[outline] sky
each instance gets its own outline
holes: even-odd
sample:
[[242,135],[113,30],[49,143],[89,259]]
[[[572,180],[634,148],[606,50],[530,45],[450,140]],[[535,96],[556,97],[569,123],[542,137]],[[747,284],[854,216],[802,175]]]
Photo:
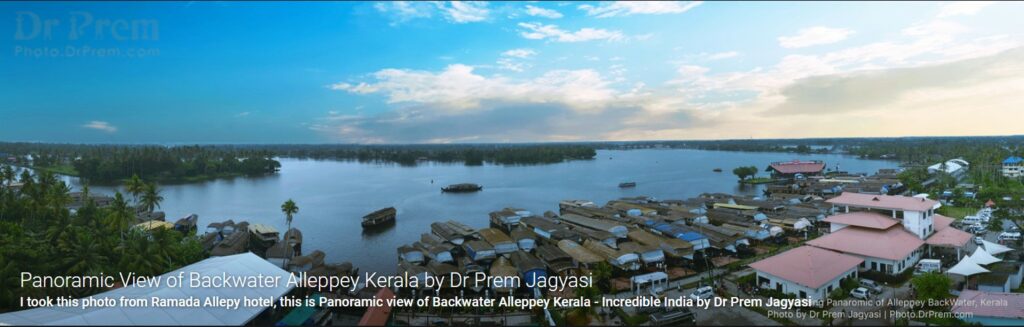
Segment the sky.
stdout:
[[1024,134],[1024,3],[960,2],[778,2],[295,2],[5,3],[0,4],[0,40],[6,49],[0,52],[0,141],[95,143],[473,143],[782,138],[996,135]]

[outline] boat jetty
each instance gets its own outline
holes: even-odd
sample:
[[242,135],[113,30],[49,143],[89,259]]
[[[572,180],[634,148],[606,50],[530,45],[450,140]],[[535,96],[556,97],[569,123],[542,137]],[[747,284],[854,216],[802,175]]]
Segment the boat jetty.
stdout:
[[441,188],[442,192],[451,193],[464,193],[481,191],[484,188],[480,185],[471,183],[461,183],[459,184],[453,184],[446,187]]

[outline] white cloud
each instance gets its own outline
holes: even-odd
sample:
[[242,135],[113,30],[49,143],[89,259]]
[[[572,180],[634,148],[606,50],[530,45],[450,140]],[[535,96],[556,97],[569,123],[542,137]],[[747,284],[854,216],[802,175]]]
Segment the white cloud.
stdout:
[[113,133],[117,131],[117,127],[114,126],[107,122],[103,121],[91,121],[81,127],[93,129],[109,133]]
[[457,23],[464,23],[484,21],[488,18],[490,12],[487,8],[487,2],[465,1],[449,1],[447,5],[441,2],[437,3],[438,8],[443,11],[446,18],[450,21]]
[[518,26],[526,30],[521,31],[521,36],[528,39],[545,40],[552,40],[558,42],[580,42],[596,40],[618,41],[626,39],[622,32],[614,30],[610,30],[590,28],[583,28],[574,32],[563,30],[555,25],[536,23],[519,23]]
[[708,60],[718,60],[732,58],[739,56],[739,53],[735,51],[728,51],[726,52],[722,52],[709,54],[707,57]]
[[701,1],[615,1],[617,2],[605,3],[596,6],[587,4],[578,6],[578,9],[585,11],[588,15],[600,18],[604,18],[620,16],[627,16],[635,14],[674,14],[683,13],[701,4]]
[[853,30],[841,28],[832,28],[820,26],[805,28],[798,31],[797,35],[791,36],[784,36],[777,38],[781,47],[788,48],[800,48],[818,45],[832,44],[843,40],[855,32]]
[[555,10],[551,9],[544,8],[531,5],[526,5],[526,14],[530,16],[542,17],[546,18],[555,19],[563,17],[561,13]]
[[973,15],[977,13],[982,9],[994,3],[993,1],[955,1],[944,4],[940,9],[940,11],[937,15],[938,18],[950,17],[964,15]]
[[489,19],[490,11],[486,2],[464,1],[452,1],[448,2],[440,1],[427,2],[409,1],[396,1],[392,2],[380,2],[375,4],[374,8],[380,12],[389,16],[392,21],[392,25],[395,25],[419,18],[432,18],[437,12],[447,20],[454,23],[466,23],[483,21]]
[[502,56],[519,58],[523,59],[531,57],[536,55],[536,51],[526,48],[516,48],[518,49],[513,49],[503,52]]
[[381,93],[386,95],[389,103],[431,104],[447,110],[462,111],[479,108],[483,101],[525,101],[535,103],[557,103],[581,110],[598,109],[615,98],[617,93],[599,73],[593,70],[556,70],[547,72],[533,79],[514,79],[498,76],[488,77],[475,73],[473,67],[461,64],[455,64],[438,73],[422,71],[399,69],[385,69],[372,74],[375,82],[354,84],[340,83],[332,85],[332,89],[345,91],[358,94]]

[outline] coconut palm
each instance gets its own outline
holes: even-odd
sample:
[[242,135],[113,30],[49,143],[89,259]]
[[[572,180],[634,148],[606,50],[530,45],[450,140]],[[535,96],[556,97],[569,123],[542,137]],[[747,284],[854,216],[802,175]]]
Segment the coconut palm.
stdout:
[[155,183],[151,183],[146,185],[143,193],[140,200],[142,207],[151,213],[156,209],[160,207],[160,203],[165,199],[160,195],[160,191]]
[[[288,200],[284,202],[281,206],[281,210],[286,216],[287,231],[291,229],[291,224],[293,219],[293,215],[299,211],[299,207],[296,204],[292,199],[288,199]],[[288,251],[288,256],[291,256],[292,251]],[[291,258],[286,258],[286,265],[287,261]]]
[[141,178],[137,174],[133,174],[133,176],[126,182],[125,187],[126,191],[133,197],[133,203],[137,205],[139,195],[145,193],[147,186]]
[[4,166],[0,172],[0,184],[9,185],[13,182],[16,177],[16,174],[11,166]]
[[107,219],[108,226],[119,233],[123,241],[125,234],[125,232],[134,221],[134,216],[130,207],[120,192],[116,192],[115,195],[114,200],[111,205],[111,209]]

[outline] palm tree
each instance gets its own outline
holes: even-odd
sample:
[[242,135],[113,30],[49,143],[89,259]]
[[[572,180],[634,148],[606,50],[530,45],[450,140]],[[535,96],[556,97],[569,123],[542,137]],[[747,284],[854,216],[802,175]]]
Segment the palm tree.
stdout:
[[9,185],[12,183],[16,176],[16,174],[11,166],[4,166],[2,170],[0,170],[0,184]]
[[133,201],[137,206],[139,195],[144,193],[147,187],[143,180],[136,174],[132,174],[134,175],[126,182],[125,187],[126,191],[133,196]]
[[[288,200],[284,202],[281,206],[281,210],[286,216],[287,231],[291,229],[291,224],[293,219],[293,215],[299,211],[299,207],[296,204],[292,199],[288,199]],[[290,257],[292,252],[288,250],[288,256]],[[287,267],[287,261],[291,258],[286,258],[285,264]]]
[[141,204],[144,209],[151,213],[156,209],[160,207],[160,203],[165,199],[160,195],[160,191],[155,183],[150,183],[145,186],[145,189],[141,198]]
[[129,227],[134,220],[134,216],[128,204],[120,192],[116,192],[115,195],[108,218],[108,225],[114,230],[118,232],[123,240],[125,235],[124,233]]

